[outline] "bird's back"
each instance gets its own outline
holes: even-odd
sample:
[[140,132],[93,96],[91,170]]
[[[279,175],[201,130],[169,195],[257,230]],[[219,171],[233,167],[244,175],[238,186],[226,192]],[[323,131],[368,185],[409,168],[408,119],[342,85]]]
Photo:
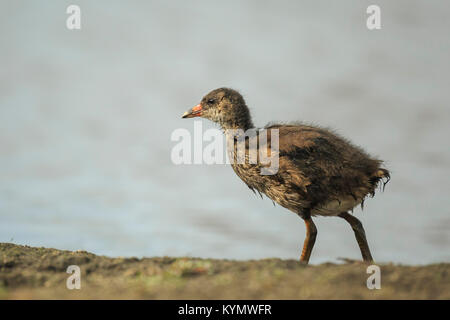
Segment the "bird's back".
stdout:
[[268,143],[262,148],[271,148],[271,141],[274,130],[278,130],[279,143],[278,150],[270,150],[278,154],[279,166],[277,173],[273,175],[260,175],[261,164],[233,164],[233,168],[240,178],[252,189],[265,194],[270,198],[281,205],[299,214],[307,211],[314,215],[335,215],[353,209],[356,205],[361,204],[368,195],[373,195],[380,180],[384,178],[389,179],[389,172],[381,167],[382,161],[369,156],[366,152],[330,130],[314,126],[299,124],[272,124],[265,127],[268,137]]

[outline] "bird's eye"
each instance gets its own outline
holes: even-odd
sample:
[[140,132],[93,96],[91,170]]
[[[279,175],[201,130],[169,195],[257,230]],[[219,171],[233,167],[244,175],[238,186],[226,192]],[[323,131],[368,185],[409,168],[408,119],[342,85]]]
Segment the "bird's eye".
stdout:
[[217,101],[214,99],[210,99],[206,102],[209,104],[213,104]]

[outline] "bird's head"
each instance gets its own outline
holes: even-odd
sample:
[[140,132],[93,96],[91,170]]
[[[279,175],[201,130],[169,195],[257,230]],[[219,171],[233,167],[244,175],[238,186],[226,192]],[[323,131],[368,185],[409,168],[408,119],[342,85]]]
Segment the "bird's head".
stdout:
[[183,114],[182,118],[201,117],[212,121],[219,124],[224,129],[242,129],[246,130],[253,127],[249,110],[241,94],[233,89],[225,88],[220,88],[212,91],[203,97],[200,103]]

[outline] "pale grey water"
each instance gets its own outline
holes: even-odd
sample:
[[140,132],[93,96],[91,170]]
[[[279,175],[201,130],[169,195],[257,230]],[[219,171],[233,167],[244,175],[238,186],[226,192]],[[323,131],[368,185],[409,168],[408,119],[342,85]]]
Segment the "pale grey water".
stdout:
[[[212,88],[230,86],[243,91],[258,126],[273,120],[303,120],[331,127],[385,160],[393,178],[384,192],[367,201],[364,211],[357,209],[354,214],[363,220],[375,260],[419,264],[450,260],[450,211],[449,188],[450,162],[450,90],[448,1],[375,1],[382,9],[382,30],[370,31],[365,27],[366,7],[374,1],[247,1],[179,1],[165,2],[135,1],[75,1],[82,9],[82,30],[70,31],[65,28],[66,8],[72,1],[30,1],[0,1],[0,241],[73,250],[82,249],[99,254],[125,256],[192,256],[241,259],[272,257],[298,258],[305,233],[303,222],[292,213],[252,194],[227,166],[186,165],[176,166],[170,161],[171,133],[176,128],[193,129],[193,121],[180,119],[181,114]],[[311,262],[335,261],[337,257],[359,258],[360,254],[349,225],[337,218],[317,218],[318,237]],[[204,128],[213,127],[205,121]]]

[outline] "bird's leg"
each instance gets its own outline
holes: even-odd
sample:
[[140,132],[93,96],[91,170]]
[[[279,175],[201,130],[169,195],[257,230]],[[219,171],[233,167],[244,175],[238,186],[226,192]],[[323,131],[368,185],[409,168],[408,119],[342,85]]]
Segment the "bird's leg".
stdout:
[[365,232],[362,224],[360,220],[346,212],[344,212],[338,215],[338,216],[346,220],[351,226],[353,230],[358,244],[360,248],[363,259],[366,262],[373,262],[373,258],[372,258],[368,244],[366,238]]
[[304,244],[300,260],[301,263],[308,264],[314,244],[316,239],[317,231],[316,227],[313,221],[309,215],[307,218],[303,218],[305,222],[306,228],[306,237],[304,241]]

